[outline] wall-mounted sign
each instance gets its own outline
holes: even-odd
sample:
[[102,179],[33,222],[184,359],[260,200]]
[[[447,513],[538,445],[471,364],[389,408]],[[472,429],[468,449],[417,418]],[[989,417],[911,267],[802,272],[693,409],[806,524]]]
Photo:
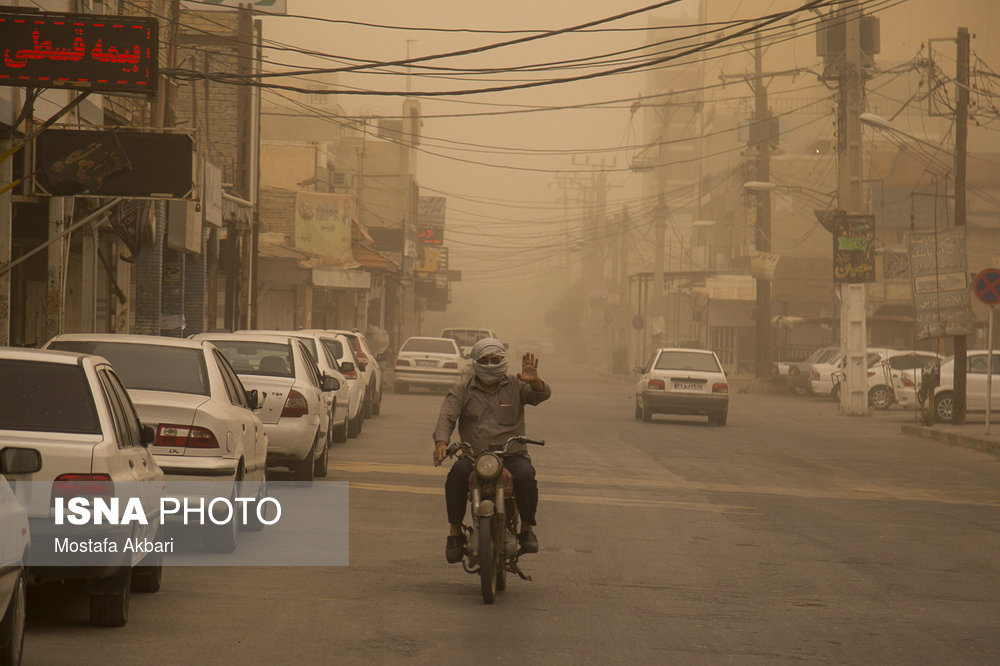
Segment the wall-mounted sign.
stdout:
[[958,228],[937,232],[911,232],[907,238],[913,296],[916,334],[918,339],[964,335],[972,332],[972,316],[968,284],[965,230]]
[[242,7],[246,8],[255,13],[279,14],[283,15],[287,13],[287,0],[201,0],[197,1],[184,1],[185,7],[195,11],[217,11],[225,9],[236,9]]
[[354,199],[351,195],[308,192],[302,191],[296,193],[295,206],[295,247],[315,253],[320,256],[310,267],[328,267],[357,266],[352,251],[352,223],[355,216]]
[[134,92],[155,93],[157,81],[158,45],[157,20],[150,18],[82,14],[24,13],[0,12],[0,85],[53,88],[57,87],[107,92]]
[[835,283],[862,283],[875,281],[874,233],[874,215],[864,215],[842,214],[835,217],[833,235],[833,278]]

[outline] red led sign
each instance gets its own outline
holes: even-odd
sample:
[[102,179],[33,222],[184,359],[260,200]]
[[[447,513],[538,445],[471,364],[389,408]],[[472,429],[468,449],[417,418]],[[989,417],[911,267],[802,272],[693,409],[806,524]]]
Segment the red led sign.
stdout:
[[3,55],[0,64],[0,85],[11,86],[82,89],[100,92],[155,92],[157,83],[158,25],[153,18],[84,14],[10,13],[2,12],[0,16],[0,47]]

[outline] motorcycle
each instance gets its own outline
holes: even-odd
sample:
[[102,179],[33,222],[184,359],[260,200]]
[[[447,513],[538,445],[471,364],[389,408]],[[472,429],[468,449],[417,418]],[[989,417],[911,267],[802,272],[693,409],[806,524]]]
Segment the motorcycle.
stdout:
[[520,526],[511,475],[502,462],[513,444],[545,445],[543,440],[534,440],[524,436],[516,436],[508,439],[505,443],[480,450],[473,449],[467,442],[452,442],[445,457],[468,456],[474,461],[469,480],[469,494],[471,526],[463,524],[466,541],[463,568],[468,574],[479,574],[483,599],[486,604],[493,604],[497,592],[505,589],[507,572],[514,573],[524,580],[532,580],[517,566],[520,553],[517,537]]

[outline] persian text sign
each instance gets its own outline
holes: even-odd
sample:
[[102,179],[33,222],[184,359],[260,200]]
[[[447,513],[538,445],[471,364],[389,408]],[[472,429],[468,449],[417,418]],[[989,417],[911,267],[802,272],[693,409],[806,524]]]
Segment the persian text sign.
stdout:
[[354,217],[353,199],[350,195],[306,192],[297,192],[295,204],[295,247],[315,253],[322,258],[316,264],[327,267],[356,265],[352,252],[352,221]]
[[833,244],[833,277],[835,283],[862,283],[875,281],[874,240],[874,215],[855,215],[841,214],[834,219]]
[[918,339],[966,335],[972,332],[972,316],[968,287],[965,230],[957,228],[938,232],[913,232],[908,235],[908,247],[913,297],[916,335]]
[[0,13],[0,43],[3,55],[0,65],[0,86],[59,87],[109,92],[133,92],[156,93],[158,40],[156,19],[150,18],[77,14],[27,13]]

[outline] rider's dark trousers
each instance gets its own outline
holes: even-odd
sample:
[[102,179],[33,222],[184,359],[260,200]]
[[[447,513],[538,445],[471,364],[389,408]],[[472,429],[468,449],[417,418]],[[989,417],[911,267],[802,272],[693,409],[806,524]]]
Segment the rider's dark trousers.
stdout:
[[[514,455],[504,458],[504,466],[511,472],[516,502],[522,524],[535,526],[535,518],[538,501],[538,491],[534,468],[529,459],[520,455]],[[472,471],[472,459],[464,456],[454,463],[446,479],[445,490],[448,519],[450,524],[462,524],[468,502],[469,476]]]

